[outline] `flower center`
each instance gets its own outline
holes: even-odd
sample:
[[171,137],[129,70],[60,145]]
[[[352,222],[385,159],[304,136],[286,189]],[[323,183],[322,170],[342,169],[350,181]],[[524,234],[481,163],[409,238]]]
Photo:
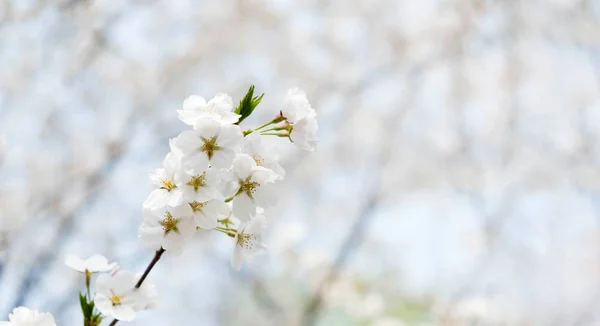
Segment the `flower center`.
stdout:
[[260,187],[260,185],[258,182],[252,181],[251,182],[250,178],[245,179],[247,180],[242,181],[241,186],[241,190],[246,193],[249,197],[252,197],[258,187]]
[[203,144],[200,149],[202,151],[206,153],[209,159],[210,160],[213,156],[215,151],[219,150],[222,148],[215,142],[217,142],[217,138],[218,137],[214,136],[213,137],[206,139],[208,138],[201,137]]
[[253,249],[255,244],[258,240],[256,236],[253,234],[244,233],[240,233],[239,235],[238,233],[237,245],[245,249],[249,250]]
[[189,204],[194,212],[197,212],[201,210],[208,202],[202,202],[194,201],[190,203]]
[[206,185],[206,172],[201,173],[203,174],[192,176],[190,180],[187,184],[188,185],[194,188],[194,191],[198,191],[198,188]]
[[122,302],[122,297],[115,294],[112,289],[110,290],[111,294],[110,300],[113,306],[116,306],[121,304]]
[[253,154],[255,155],[252,155],[252,157],[254,160],[257,166],[259,166],[264,163],[264,159],[262,158],[263,157],[257,154]]
[[166,189],[164,190],[170,191],[175,188],[176,188],[176,186],[171,178],[166,178],[161,180],[162,185],[161,189]]
[[179,219],[174,218],[170,212],[166,212],[164,217],[159,223],[163,228],[165,235],[171,231],[173,231],[178,232],[177,223],[178,225]]

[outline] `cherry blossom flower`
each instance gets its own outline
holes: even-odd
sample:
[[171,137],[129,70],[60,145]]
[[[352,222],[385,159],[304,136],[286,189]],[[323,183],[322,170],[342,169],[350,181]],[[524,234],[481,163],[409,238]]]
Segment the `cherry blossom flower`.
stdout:
[[103,314],[119,320],[128,321],[134,320],[136,315],[136,311],[154,308],[158,303],[158,297],[155,286],[146,282],[139,288],[134,288],[139,278],[134,273],[124,270],[120,270],[112,275],[108,274],[103,274],[99,275],[96,281],[95,288],[96,294],[94,299],[95,305],[99,311]]
[[242,153],[250,155],[255,161],[258,166],[261,166],[274,171],[273,180],[271,181],[280,180],[285,176],[285,171],[279,164],[277,160],[277,156],[272,152],[265,147],[262,142],[262,136],[258,133],[252,133],[244,138],[242,146]]
[[9,316],[9,321],[0,322],[0,326],[57,326],[54,317],[49,313],[43,313],[24,307],[16,307]]
[[195,95],[188,97],[183,103],[183,110],[178,110],[179,118],[185,123],[189,125],[194,126],[199,119],[206,117],[212,118],[223,124],[233,124],[239,120],[240,115],[233,112],[233,100],[229,95],[222,93],[217,93],[214,98],[207,102],[203,97]]
[[281,111],[282,116],[290,123],[294,123],[308,116],[312,109],[304,91],[299,88],[293,88],[288,90],[283,102],[283,106]]
[[231,213],[229,206],[222,200],[212,200],[204,202],[194,201],[189,203],[189,204],[193,211],[195,221],[197,226],[203,229],[212,229],[216,227],[218,223],[218,220],[227,218]]
[[209,168],[202,170],[183,170],[178,173],[177,178],[179,182],[177,186],[183,192],[185,199],[189,202],[197,201],[200,202],[204,202],[213,199],[222,198],[222,195],[218,187],[221,181],[220,178],[221,173],[217,169]]
[[318,142],[317,139],[318,124],[316,118],[316,112],[311,109],[311,112],[305,117],[301,119],[292,125],[292,130],[290,134],[290,139],[295,145],[301,149],[312,152],[314,151]]
[[166,206],[156,209],[144,209],[144,219],[139,231],[139,236],[146,244],[155,248],[161,246],[166,250],[176,254],[181,252],[186,239],[195,233],[196,227],[193,211],[189,204],[183,203],[175,207]]
[[218,121],[211,118],[199,118],[194,126],[194,131],[185,131],[178,135],[171,143],[171,147],[173,151],[182,155],[183,164],[185,169],[204,170],[209,164],[214,168],[228,168],[235,157],[235,154],[239,151],[242,139],[242,133],[240,128],[236,125],[221,125]]
[[179,158],[175,153],[171,152],[165,158],[163,162],[163,168],[156,169],[150,173],[149,177],[152,184],[155,188],[149,195],[143,205],[144,207],[155,208],[166,205],[175,206],[183,202],[183,193],[178,187],[176,181],[176,175],[180,168],[181,163]]
[[235,246],[231,260],[231,265],[234,269],[239,271],[243,261],[250,263],[255,257],[257,255],[265,251],[266,248],[262,241],[262,233],[266,225],[266,218],[262,215],[257,215],[250,220],[249,222],[240,224],[235,239]]
[[257,165],[255,160],[247,154],[239,154],[234,161],[232,169],[229,177],[231,181],[226,192],[232,194],[233,192],[232,205],[233,214],[242,221],[248,221],[250,217],[256,215],[256,206],[264,208],[273,206],[276,201],[276,196],[270,184],[274,178],[275,173],[271,170]]
[[68,255],[65,260],[65,264],[69,267],[79,272],[84,273],[90,273],[105,272],[114,269],[117,265],[116,261],[109,264],[107,258],[101,255],[97,254],[84,260],[74,255]]

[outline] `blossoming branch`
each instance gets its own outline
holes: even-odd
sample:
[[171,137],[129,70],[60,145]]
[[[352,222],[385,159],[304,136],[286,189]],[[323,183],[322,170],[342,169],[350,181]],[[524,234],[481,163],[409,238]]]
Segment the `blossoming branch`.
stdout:
[[[180,118],[189,128],[170,140],[170,151],[163,160],[162,166],[149,174],[152,190],[142,206],[143,220],[139,230],[139,236],[145,244],[156,249],[155,255],[144,272],[140,275],[120,268],[99,254],[84,260],[71,255],[66,258],[65,264],[85,276],[85,292],[79,296],[84,326],[97,326],[106,318],[112,318],[111,326],[123,321],[134,320],[138,311],[154,308],[158,303],[158,294],[155,286],[144,281],[164,253],[178,255],[183,251],[186,243],[199,230],[213,230],[231,237],[234,247],[230,264],[238,271],[244,262],[248,263],[265,250],[261,235],[267,223],[263,209],[276,205],[276,186],[285,176],[285,170],[278,164],[277,155],[263,145],[263,137],[275,137],[286,138],[302,150],[314,152],[317,142],[316,135],[318,127],[316,114],[303,91],[297,88],[288,90],[281,107],[275,113],[272,119],[257,127],[243,130],[240,124],[254,112],[265,94],[255,97],[252,85],[237,107],[229,95],[220,93],[207,102],[204,98],[194,95],[187,98],[178,112]],[[9,316],[10,322],[0,322],[0,326],[56,326],[54,319],[50,314],[19,307]],[[92,276],[98,274],[92,288]]]

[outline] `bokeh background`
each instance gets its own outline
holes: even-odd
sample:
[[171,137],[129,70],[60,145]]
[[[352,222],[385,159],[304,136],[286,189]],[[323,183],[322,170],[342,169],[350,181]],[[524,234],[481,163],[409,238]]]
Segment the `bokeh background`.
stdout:
[[147,172],[160,165],[171,139],[185,128],[175,113],[187,95],[196,94],[209,98],[218,92],[228,92],[238,101],[252,83],[266,96],[254,115],[243,124],[249,127],[268,120],[278,110],[287,87],[302,86],[319,115],[319,150],[311,155],[301,152],[282,139],[275,141],[288,175],[280,186],[280,204],[267,212],[271,225],[266,239],[271,252],[238,274],[228,266],[232,240],[220,234],[199,236],[181,257],[166,256],[149,276],[161,292],[161,308],[140,314],[130,325],[363,325],[375,326],[430,325],[600,325],[600,0],[368,0],[140,1],[86,0],[1,0],[0,7],[0,230],[3,249],[0,260],[0,321],[16,306],[23,305],[54,313],[59,326],[80,324],[77,297],[83,279],[62,264],[67,253],[85,256],[100,252],[128,269],[141,271],[153,255],[137,238],[142,202],[148,194]]

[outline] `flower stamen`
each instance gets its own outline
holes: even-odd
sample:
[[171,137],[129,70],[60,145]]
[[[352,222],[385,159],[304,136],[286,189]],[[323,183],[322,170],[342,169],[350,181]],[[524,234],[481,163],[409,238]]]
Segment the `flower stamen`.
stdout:
[[190,206],[194,212],[196,212],[200,211],[203,207],[207,205],[208,202],[202,202],[194,201],[188,204],[190,205]]
[[200,149],[202,151],[206,153],[209,159],[210,160],[213,156],[215,151],[220,150],[221,148],[216,142],[218,137],[214,136],[213,137],[206,139],[208,138],[201,137],[202,141],[204,142]]
[[203,174],[192,176],[190,180],[187,184],[188,185],[194,188],[194,191],[198,191],[198,188],[206,185],[206,172],[201,173]]
[[180,219],[178,219],[174,218],[170,212],[166,212],[164,218],[159,223],[163,228],[165,235],[172,231],[179,232],[177,225]]
[[166,178],[161,180],[162,187],[160,188],[169,191],[173,190],[173,189],[177,188],[177,187],[174,182],[171,178]]

